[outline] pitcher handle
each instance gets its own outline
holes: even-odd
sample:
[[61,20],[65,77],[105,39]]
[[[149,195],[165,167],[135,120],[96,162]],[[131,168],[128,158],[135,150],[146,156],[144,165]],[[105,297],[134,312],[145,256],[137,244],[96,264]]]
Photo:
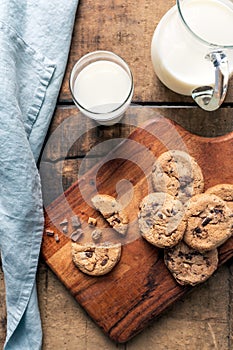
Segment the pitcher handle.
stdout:
[[210,86],[204,86],[196,88],[192,92],[192,97],[197,104],[203,109],[207,111],[213,111],[219,108],[224,100],[226,95],[228,85],[229,77],[228,61],[227,57],[225,53],[221,51],[211,51],[206,57],[206,59],[210,60],[213,64],[215,68],[215,84],[214,88]]

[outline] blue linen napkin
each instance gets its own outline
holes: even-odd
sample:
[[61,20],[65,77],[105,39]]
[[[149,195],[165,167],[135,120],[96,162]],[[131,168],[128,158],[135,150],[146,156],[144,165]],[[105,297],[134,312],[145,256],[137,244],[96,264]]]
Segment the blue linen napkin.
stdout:
[[37,267],[44,222],[40,178],[36,164],[55,108],[57,98],[65,70],[78,0],[2,0],[0,6],[0,223],[0,246],[6,291],[7,319],[7,335],[4,350],[34,350],[41,349],[42,337],[40,316],[38,307],[35,278]]

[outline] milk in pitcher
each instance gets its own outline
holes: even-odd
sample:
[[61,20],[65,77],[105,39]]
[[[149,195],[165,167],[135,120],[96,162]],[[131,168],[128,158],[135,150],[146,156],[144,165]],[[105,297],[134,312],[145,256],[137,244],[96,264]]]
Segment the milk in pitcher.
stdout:
[[[225,3],[214,0],[185,0],[182,5],[182,13],[186,23],[191,30],[186,27],[181,19],[176,6],[172,7],[165,15],[157,26],[152,39],[151,50],[152,61],[156,74],[163,83],[172,90],[183,95],[191,95],[192,90],[200,86],[213,85],[215,80],[214,69],[213,63],[205,58],[210,51],[211,45],[215,50],[219,46],[228,46],[233,45],[233,3],[226,0]],[[231,50],[226,49],[226,53],[228,57],[230,76],[233,72],[233,46]]]

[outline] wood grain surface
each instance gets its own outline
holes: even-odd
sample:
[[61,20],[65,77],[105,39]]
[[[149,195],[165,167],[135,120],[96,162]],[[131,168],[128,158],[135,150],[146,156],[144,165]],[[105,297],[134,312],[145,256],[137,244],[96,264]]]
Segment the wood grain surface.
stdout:
[[[205,138],[193,135],[176,124],[156,114],[155,119],[147,121],[143,126],[135,129],[128,138],[122,142],[84,175],[62,195],[46,208],[46,229],[51,229],[59,235],[60,243],[56,242],[45,234],[42,247],[42,253],[46,262],[82,306],[106,334],[116,342],[126,342],[146,326],[153,318],[158,316],[190,289],[177,284],[164,265],[162,251],[148,244],[140,236],[137,224],[137,219],[138,206],[141,200],[151,189],[149,179],[152,165],[157,156],[168,149],[176,149],[185,150],[195,157],[202,168],[205,181],[205,189],[217,183],[233,183],[232,173],[229,165],[232,161],[233,133],[216,138]],[[96,278],[87,276],[78,270],[72,263],[70,249],[70,239],[62,233],[59,224],[65,218],[70,219],[72,215],[77,214],[81,217],[86,237],[89,233],[87,222],[89,216],[97,218],[98,226],[103,228],[106,226],[102,219],[90,205],[90,198],[97,192],[118,196],[117,185],[125,180],[133,185],[133,195],[126,208],[131,218],[127,239],[122,241],[123,249],[122,258],[116,268],[108,275]],[[220,265],[233,256],[233,239],[231,239],[219,249]],[[108,239],[119,240],[113,234],[111,229],[106,229],[106,235],[109,234]]]

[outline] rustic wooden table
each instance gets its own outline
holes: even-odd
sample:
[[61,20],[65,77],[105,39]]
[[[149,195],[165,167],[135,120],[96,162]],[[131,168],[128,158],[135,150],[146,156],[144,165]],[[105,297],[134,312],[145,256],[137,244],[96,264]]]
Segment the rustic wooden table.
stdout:
[[[209,281],[198,287],[190,294],[179,301],[169,310],[137,336],[125,344],[116,344],[109,340],[86,314],[47,266],[41,258],[38,273],[38,289],[44,336],[43,350],[84,350],[115,349],[142,350],[146,348],[161,350],[206,350],[211,349],[231,350],[233,346],[233,314],[232,310],[233,266],[231,261],[221,267]],[[195,106],[190,98],[178,95],[170,91],[160,83],[153,72],[150,56],[150,45],[153,32],[159,20],[168,9],[175,4],[175,0],[159,1],[146,0],[136,2],[132,0],[124,1],[119,0],[105,1],[80,0],[67,69],[54,116],[48,136],[70,116],[76,116],[81,124],[81,117],[72,102],[68,82],[70,71],[76,60],[88,52],[100,49],[112,51],[124,58],[131,68],[134,77],[135,89],[133,100],[135,104],[152,107],[159,113],[177,122],[190,132],[204,136],[215,136],[225,134],[233,130],[233,100],[232,93],[233,85],[231,81],[228,95],[224,104],[217,112],[209,113],[203,112]],[[87,132],[81,142],[76,143],[67,153],[64,139],[57,148],[49,148],[47,167],[50,177],[46,177],[45,192],[44,197],[47,204],[60,194],[61,190],[55,179],[62,178],[63,188],[68,188],[77,178],[81,161],[87,152],[96,144],[112,137],[126,137],[134,126],[129,124],[126,126],[98,127],[91,131],[87,120],[87,125],[82,125]],[[6,326],[4,296],[4,288],[0,286],[0,346],[4,342]],[[66,158],[61,168],[61,162]],[[0,278],[4,279],[1,271]]]

